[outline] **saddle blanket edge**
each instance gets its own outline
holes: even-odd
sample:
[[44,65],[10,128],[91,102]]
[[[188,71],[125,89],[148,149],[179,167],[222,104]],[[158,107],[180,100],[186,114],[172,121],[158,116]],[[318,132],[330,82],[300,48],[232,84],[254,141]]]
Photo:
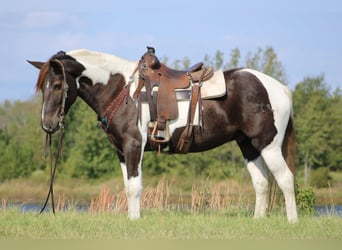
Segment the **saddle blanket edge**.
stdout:
[[203,84],[201,88],[201,95],[202,99],[208,99],[221,97],[225,95],[226,93],[226,86],[224,77],[223,72],[222,70],[218,70],[216,71],[215,71],[213,76],[207,81],[203,82]]

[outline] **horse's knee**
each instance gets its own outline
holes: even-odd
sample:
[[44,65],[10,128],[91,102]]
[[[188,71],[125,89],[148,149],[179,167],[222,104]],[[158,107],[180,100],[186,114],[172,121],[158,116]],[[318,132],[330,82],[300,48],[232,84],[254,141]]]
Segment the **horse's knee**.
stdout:
[[143,188],[141,178],[137,177],[132,177],[128,179],[127,184],[127,188],[126,193],[128,198],[132,197],[132,198],[136,197],[140,197],[140,195],[142,191]]

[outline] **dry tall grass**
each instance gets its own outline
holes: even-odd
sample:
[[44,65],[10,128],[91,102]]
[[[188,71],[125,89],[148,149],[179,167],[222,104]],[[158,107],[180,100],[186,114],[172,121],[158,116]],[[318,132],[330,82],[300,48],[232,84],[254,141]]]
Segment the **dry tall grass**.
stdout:
[[[181,192],[178,194],[171,194],[172,187],[174,180],[169,181],[164,176],[158,183],[156,187],[147,186],[142,193],[141,202],[141,208],[149,210],[153,209],[160,210],[171,209],[188,210],[192,212],[196,212],[206,210],[220,210],[227,209],[233,205],[239,207],[248,205],[249,201],[248,202],[249,196],[245,197],[242,193],[242,189],[239,185],[230,183],[213,183],[209,181],[199,184],[193,184],[192,187],[191,194],[185,195]],[[104,185],[97,197],[93,198],[90,203],[89,213],[104,212],[122,213],[127,211],[127,201],[125,191],[121,190],[118,194],[112,194],[109,188]]]

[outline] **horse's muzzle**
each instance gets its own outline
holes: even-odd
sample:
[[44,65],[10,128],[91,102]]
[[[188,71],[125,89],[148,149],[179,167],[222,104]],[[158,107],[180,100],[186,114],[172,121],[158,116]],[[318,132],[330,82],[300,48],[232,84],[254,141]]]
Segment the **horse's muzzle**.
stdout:
[[51,134],[55,133],[56,132],[60,129],[60,127],[59,123],[54,124],[50,122],[44,122],[44,123],[42,122],[41,124],[42,128],[46,133]]

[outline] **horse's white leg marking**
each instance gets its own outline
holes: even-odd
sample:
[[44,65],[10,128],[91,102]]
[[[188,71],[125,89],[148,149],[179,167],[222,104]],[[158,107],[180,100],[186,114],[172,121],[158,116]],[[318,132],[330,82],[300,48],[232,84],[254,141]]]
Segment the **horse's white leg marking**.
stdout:
[[[126,182],[125,186],[126,188],[126,193],[128,204],[128,217],[132,220],[138,219],[140,218],[140,214],[141,194],[143,189],[142,180],[142,165],[144,149],[147,139],[147,133],[143,134],[141,127],[142,126],[138,126],[142,136],[142,142],[140,160],[138,166],[138,176],[134,177],[127,178],[127,168],[125,168],[126,172],[123,171],[123,175]],[[123,164],[122,167],[123,169]],[[126,179],[125,177],[126,174]]]
[[286,207],[287,217],[289,222],[296,222],[298,218],[295,198],[294,185],[294,176],[287,165],[283,157],[280,145],[275,145],[271,143],[271,144],[262,150],[261,155],[271,171],[284,195]]
[[127,190],[127,184],[128,186],[127,180],[128,182],[127,175],[127,166],[124,162],[120,162],[120,164],[122,172],[124,184],[125,190]]
[[269,187],[268,174],[267,170],[264,165],[263,159],[262,159],[260,155],[259,157],[252,161],[247,162],[247,168],[251,176],[253,185],[256,193],[256,200],[255,207],[254,218],[258,218],[263,217],[265,216],[268,205],[268,192]]
[[[128,217],[132,220],[141,218],[140,217],[140,199],[143,187],[142,185],[141,170],[139,170],[139,175],[136,177],[131,177],[127,182],[127,187],[126,192],[128,203]],[[139,169],[141,169],[140,166],[139,164]]]
[[143,187],[142,184],[141,163],[139,163],[138,169],[138,173],[139,173],[137,177],[132,177],[128,180],[127,173],[127,168],[126,164],[121,162],[120,164],[121,166],[123,177],[126,194],[128,205],[128,217],[133,220],[135,219],[139,219],[140,217],[140,198]]

